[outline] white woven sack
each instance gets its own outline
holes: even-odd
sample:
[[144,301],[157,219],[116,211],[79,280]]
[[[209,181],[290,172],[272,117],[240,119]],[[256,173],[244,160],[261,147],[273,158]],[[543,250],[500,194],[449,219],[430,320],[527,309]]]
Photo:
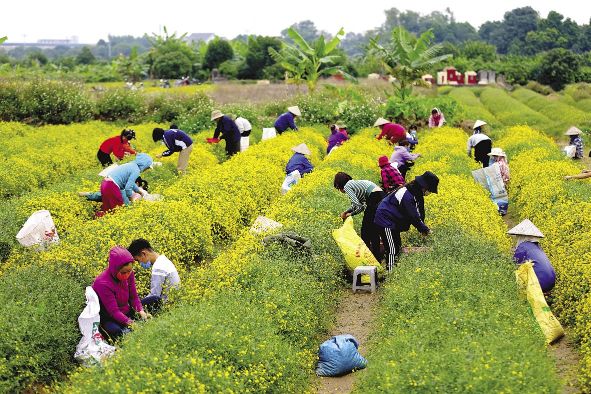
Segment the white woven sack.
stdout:
[[59,237],[54,223],[50,213],[48,210],[40,210],[33,213],[27,220],[16,236],[17,239],[20,244],[26,247],[30,247],[36,245],[41,245],[43,248],[49,244],[59,242]]
[[256,234],[260,234],[269,232],[273,231],[282,227],[282,224],[264,216],[259,216],[255,221],[251,227],[249,232]]
[[272,128],[263,128],[262,140],[266,140],[268,139],[275,138],[276,136],[276,131],[274,127]]

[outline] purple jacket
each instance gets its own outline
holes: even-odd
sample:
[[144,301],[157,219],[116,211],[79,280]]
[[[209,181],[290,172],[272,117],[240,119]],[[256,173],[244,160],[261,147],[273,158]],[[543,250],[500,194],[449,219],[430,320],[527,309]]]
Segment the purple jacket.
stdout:
[[347,136],[335,129],[336,130],[331,130],[331,134],[328,139],[327,155],[332,149],[332,148],[347,140]]
[[555,284],[556,276],[554,269],[546,255],[537,243],[526,241],[519,244],[516,249],[514,255],[514,259],[518,265],[530,260],[532,261],[534,271],[537,277],[543,292],[551,291]]
[[401,146],[395,146],[394,151],[390,158],[390,163],[394,163],[394,162],[398,163],[398,167],[402,166],[407,162],[416,160],[418,157],[418,155],[409,153],[405,147]]
[[278,117],[274,124],[275,129],[280,132],[283,132],[289,128],[293,130],[298,130],[294,120],[294,116],[291,112],[286,112]]
[[299,171],[301,176],[308,173],[312,172],[313,166],[307,158],[303,154],[299,153],[294,153],[288,162],[286,166],[286,174],[289,174],[297,169]]
[[407,187],[402,187],[395,192],[390,194],[383,199],[378,206],[375,217],[374,222],[377,226],[384,228],[390,228],[400,232],[408,231],[412,224],[419,232],[424,233],[430,231],[424,222],[425,213],[423,196],[417,191],[415,196]]
[[179,152],[188,147],[192,145],[193,141],[184,131],[176,129],[171,129],[164,132],[163,140],[168,149],[161,154],[165,157],[171,155],[175,152]]
[[118,280],[116,276],[121,267],[134,260],[131,254],[124,247],[116,246],[111,249],[109,253],[109,264],[107,269],[97,276],[92,286],[93,290],[97,293],[100,303],[100,311],[101,319],[113,320],[122,325],[127,325],[133,321],[127,316],[132,308],[137,312],[142,311],[142,306],[136,290],[134,273],[132,272],[128,279],[124,281]]
[[227,143],[236,142],[236,143],[240,141],[241,135],[240,131],[238,127],[234,121],[228,116],[224,115],[221,119],[217,124],[214,134],[213,138],[218,138],[221,132],[221,139],[225,139]]

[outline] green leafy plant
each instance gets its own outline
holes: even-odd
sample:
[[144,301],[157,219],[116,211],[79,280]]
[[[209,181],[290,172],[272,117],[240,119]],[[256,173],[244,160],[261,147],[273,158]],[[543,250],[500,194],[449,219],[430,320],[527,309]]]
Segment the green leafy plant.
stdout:
[[339,73],[348,79],[354,80],[354,78],[344,71],[344,67],[336,64],[342,57],[334,54],[345,33],[342,27],[337,33],[328,43],[322,35],[311,43],[307,42],[292,26],[286,31],[290,38],[294,41],[294,45],[283,42],[283,48],[279,52],[269,46],[269,52],[275,61],[277,62],[285,69],[289,76],[289,80],[294,83],[299,84],[306,80],[309,91],[313,92],[316,88],[318,80],[321,76],[328,75],[333,75]]
[[431,45],[434,35],[431,29],[424,32],[417,38],[411,35],[407,30],[402,27],[398,27],[392,31],[391,40],[390,44],[384,46],[379,43],[379,36],[370,40],[370,47],[381,57],[383,65],[387,72],[396,78],[393,82],[395,94],[404,100],[412,94],[413,85],[422,83],[421,76],[426,72],[434,65],[451,57],[451,54],[437,55],[442,49],[442,44]]

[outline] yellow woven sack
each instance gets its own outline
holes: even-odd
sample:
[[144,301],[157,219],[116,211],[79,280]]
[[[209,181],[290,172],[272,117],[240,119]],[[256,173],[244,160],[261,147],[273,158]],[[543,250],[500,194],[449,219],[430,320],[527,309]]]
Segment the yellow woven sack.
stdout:
[[[353,219],[350,215],[345,221],[342,227],[333,230],[332,234],[343,254],[345,258],[346,264],[351,273],[352,273],[357,266],[377,266],[378,274],[379,275],[383,273],[383,269],[364,242],[357,234],[353,225]],[[361,281],[364,284],[370,283],[368,275],[362,275]]]
[[546,338],[546,343],[549,344],[564,336],[564,331],[560,323],[555,317],[547,304],[531,262],[525,262],[519,266],[516,272],[517,281],[521,289],[526,295],[536,319]]

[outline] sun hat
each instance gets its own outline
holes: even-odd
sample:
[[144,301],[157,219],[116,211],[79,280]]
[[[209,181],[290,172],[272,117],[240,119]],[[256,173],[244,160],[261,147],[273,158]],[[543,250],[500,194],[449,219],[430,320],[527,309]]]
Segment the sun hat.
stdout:
[[507,234],[514,235],[520,235],[531,236],[539,238],[543,238],[545,236],[541,232],[529,219],[526,219],[508,231]]
[[381,117],[375,121],[374,126],[375,127],[381,126],[385,124],[390,123],[389,121]]
[[438,193],[437,189],[439,181],[439,178],[433,173],[429,171],[425,171],[422,175],[415,177],[415,181],[423,188],[433,193]]
[[300,110],[298,106],[292,106],[287,108],[290,113],[297,116],[301,116],[301,114]]
[[500,148],[494,147],[496,148],[492,148],[491,152],[486,155],[490,156],[499,156],[506,157],[506,155],[504,151]]
[[305,143],[301,143],[301,144],[291,148],[291,150],[297,153],[303,154],[306,155],[311,155],[311,152]]
[[211,114],[211,119],[212,121],[225,115],[219,110],[213,110]]
[[566,131],[565,135],[579,135],[583,133],[581,130],[574,126],[572,126]]
[[387,156],[380,156],[378,160],[378,165],[381,167],[390,164],[389,160]]
[[476,120],[476,122],[474,124],[473,129],[477,129],[475,128],[480,127],[487,124],[487,123],[481,120]]

